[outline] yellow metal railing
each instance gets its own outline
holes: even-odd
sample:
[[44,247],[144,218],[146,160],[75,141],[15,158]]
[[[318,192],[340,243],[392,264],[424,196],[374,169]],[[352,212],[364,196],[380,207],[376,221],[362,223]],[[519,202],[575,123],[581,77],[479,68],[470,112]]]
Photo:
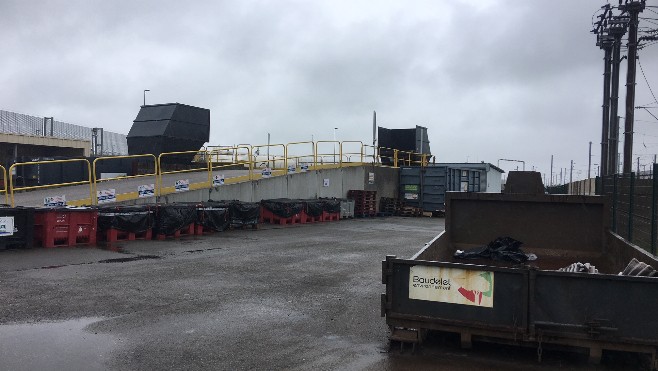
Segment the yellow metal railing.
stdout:
[[[332,167],[340,166],[342,162],[340,150],[341,146],[339,141],[317,141],[315,144],[315,158],[316,168],[321,167],[326,167],[325,163]],[[322,144],[332,144],[333,149],[332,152],[326,153],[320,151],[318,147]]]
[[9,189],[11,201],[11,206],[15,208],[15,199],[14,195],[15,191],[21,191],[42,189],[66,186],[89,184],[89,199],[84,199],[67,201],[67,204],[74,206],[88,205],[92,205],[94,200],[93,191],[93,186],[91,166],[88,160],[84,159],[68,159],[64,160],[55,160],[39,161],[16,163],[10,166],[9,173],[13,173],[14,169],[18,167],[32,165],[40,165],[60,163],[85,162],[87,166],[88,181],[78,181],[63,183],[32,186],[15,187],[14,185],[13,176],[9,183]]
[[[154,178],[154,188],[158,190],[158,162],[154,154],[144,154],[140,155],[129,155],[123,156],[101,157],[95,159],[92,164],[93,189],[96,196],[94,204],[98,205],[98,183],[100,183],[115,180],[132,179],[153,176]],[[153,166],[154,172],[150,173],[134,175],[129,175],[105,178],[98,178],[97,173],[97,163],[105,162],[118,159],[126,159],[129,158],[151,158],[153,161]],[[116,194],[116,201],[122,201],[139,198],[139,192],[137,191]]]
[[391,167],[397,168],[401,162],[400,159],[400,150],[396,149],[384,147],[377,147],[377,156],[380,162],[380,166]]
[[0,166],[1,170],[2,169],[3,182],[3,186],[2,193],[4,193],[5,199],[5,204],[9,204],[9,197],[8,186],[7,171],[5,167],[1,165]]
[[[157,161],[159,184],[157,191],[158,196],[159,195],[174,193],[181,190],[192,190],[204,188],[208,188],[212,186],[212,175],[210,157],[205,149],[200,151],[186,151],[163,153],[158,156]],[[163,170],[163,158],[170,158],[175,156],[188,155],[198,156],[201,152],[206,162],[199,162],[200,165],[204,165],[203,167],[173,170]],[[207,171],[207,178],[202,182],[192,182],[188,179],[180,179],[176,180],[174,186],[165,186],[163,175],[172,174],[177,174],[195,172],[199,171]]]
[[[359,141],[344,141],[340,143],[341,164],[345,164],[346,163],[354,165],[359,165],[364,163],[364,146],[363,142]],[[358,147],[359,151],[354,153],[350,148]],[[350,149],[348,150],[345,149],[345,143]]]
[[[214,177],[216,172],[219,172],[216,176],[222,179],[224,184],[236,183],[243,181],[251,180],[253,176],[253,161],[251,161],[251,147],[247,146],[223,147],[216,146],[212,149],[209,156],[210,158],[210,171],[213,177],[213,187],[215,184]],[[240,172],[238,175],[227,178],[221,178],[224,176],[223,171],[233,170],[244,171],[246,167],[247,174],[245,175]]]
[[[253,169],[270,169],[272,173],[268,176],[278,176],[287,174],[287,167],[286,144],[268,144],[266,145],[261,145],[251,146],[251,151],[253,162],[254,162]],[[260,174],[253,174],[253,179],[262,178],[264,174],[262,170]],[[281,153],[277,155],[279,147],[281,149]],[[273,149],[276,153],[271,153]]]
[[[306,169],[310,168],[315,169],[316,163],[315,161],[316,157],[316,147],[314,142],[310,141],[305,142],[295,142],[286,144],[286,162],[289,167],[293,165],[296,173],[299,168],[300,170],[303,165],[306,165]],[[305,153],[292,155],[295,151],[291,150],[291,146],[295,146],[297,148],[301,147],[302,145],[307,147],[305,148],[311,147],[311,153],[309,154]]]
[[[173,193],[178,189],[189,190],[208,188],[218,185],[263,178],[265,168],[269,168],[271,172],[270,177],[288,174],[288,166],[294,167],[295,172],[300,170],[302,163],[307,170],[356,166],[370,162],[375,166],[396,168],[402,166],[427,166],[432,156],[396,149],[367,145],[360,141],[308,141],[283,144],[220,146],[209,146],[197,151],[188,151],[163,153],[158,156],[151,154],[103,157],[95,159],[92,166],[88,160],[82,159],[39,161],[12,164],[8,172],[3,166],[5,200],[14,207],[15,201],[14,192],[76,185],[89,184],[89,199],[71,200],[70,205],[89,205],[98,204],[98,199],[94,196],[100,183],[146,177],[154,177],[154,195],[161,195]],[[87,162],[89,180],[56,184],[17,187],[11,175],[17,167],[58,163],[63,162]],[[107,178],[99,178],[98,174],[99,164],[113,159],[142,158],[151,159],[154,164],[153,172],[147,170],[145,174],[130,175]],[[185,169],[177,169],[167,165],[174,156],[184,156],[194,158]],[[188,179],[177,179],[174,185],[165,184],[165,175],[182,173],[206,173],[202,175],[192,176]],[[116,194],[117,202],[139,198],[139,192],[127,192]]]

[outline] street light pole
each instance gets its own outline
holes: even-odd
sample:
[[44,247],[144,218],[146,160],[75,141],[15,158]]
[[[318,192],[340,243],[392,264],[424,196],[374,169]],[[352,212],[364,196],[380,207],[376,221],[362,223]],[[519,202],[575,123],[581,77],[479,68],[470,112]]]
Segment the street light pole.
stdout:
[[144,89],[143,94],[143,106],[146,106],[145,95],[146,97],[146,92],[150,92],[150,90],[148,89]]

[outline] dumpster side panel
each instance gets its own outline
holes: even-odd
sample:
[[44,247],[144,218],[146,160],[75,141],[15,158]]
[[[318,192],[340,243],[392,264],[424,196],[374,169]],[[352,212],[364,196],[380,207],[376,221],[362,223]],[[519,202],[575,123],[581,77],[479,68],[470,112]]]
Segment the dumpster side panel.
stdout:
[[[401,318],[440,323],[449,323],[465,327],[494,328],[500,331],[517,332],[522,332],[526,330],[527,281],[527,271],[523,270],[501,269],[474,265],[419,261],[395,259],[391,261],[390,275],[387,279],[387,284],[392,286],[386,290],[391,296],[390,308],[386,312],[387,318]],[[435,267],[474,271],[474,273],[485,272],[491,272],[493,277],[493,307],[458,304],[426,300],[419,300],[410,298],[411,285],[413,284],[410,274],[411,269],[416,266]],[[462,288],[453,281],[452,288],[456,295]],[[476,292],[475,297],[477,302],[478,293]],[[470,293],[465,292],[465,297]]]
[[445,193],[447,189],[447,167],[443,166],[429,166],[424,168],[423,182],[422,187],[422,208],[426,211],[445,211]]
[[562,196],[561,200],[553,199],[561,196],[532,196],[512,198],[502,194],[466,193],[448,194],[447,200],[449,213],[446,219],[446,229],[449,233],[451,244],[465,244],[484,245],[498,237],[509,236],[524,243],[526,247],[580,252],[601,253],[605,245],[604,233],[607,220],[604,200],[593,200],[587,201],[581,196]]
[[534,286],[531,290],[530,310],[531,326],[534,330],[569,338],[581,338],[627,342],[645,342],[651,344],[658,344],[658,321],[654,321],[656,310],[652,304],[658,295],[658,278],[647,278],[592,274],[537,271]]
[[422,195],[421,190],[421,167],[402,167],[400,170],[400,185],[399,189],[400,195],[400,199],[404,201],[405,205],[417,207],[420,207]]

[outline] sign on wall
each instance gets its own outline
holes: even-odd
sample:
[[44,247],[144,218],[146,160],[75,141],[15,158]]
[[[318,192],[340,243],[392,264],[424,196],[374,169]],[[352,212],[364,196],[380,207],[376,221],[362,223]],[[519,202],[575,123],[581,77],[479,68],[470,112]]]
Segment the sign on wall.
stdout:
[[180,192],[189,191],[189,179],[180,179],[175,182],[175,190],[176,192]]
[[261,173],[261,176],[264,178],[270,178],[272,176],[272,172],[270,168],[264,168]]
[[139,185],[138,188],[138,197],[142,198],[155,196],[155,188],[154,184],[149,184],[145,185]]
[[97,194],[97,200],[98,204],[116,202],[116,190],[114,189],[107,189],[105,190],[100,190],[96,192]]
[[56,195],[58,196],[53,196],[45,197],[44,200],[44,206],[49,207],[66,206],[66,199],[65,195]]
[[0,237],[7,236],[12,236],[14,233],[14,217],[12,216],[9,216],[5,217],[0,217]]
[[494,272],[442,267],[416,265],[410,268],[409,283],[409,298],[411,299],[449,303],[493,308],[494,302]]
[[225,179],[224,174],[219,174],[221,175],[217,175],[213,176],[213,186],[220,186],[225,184]]

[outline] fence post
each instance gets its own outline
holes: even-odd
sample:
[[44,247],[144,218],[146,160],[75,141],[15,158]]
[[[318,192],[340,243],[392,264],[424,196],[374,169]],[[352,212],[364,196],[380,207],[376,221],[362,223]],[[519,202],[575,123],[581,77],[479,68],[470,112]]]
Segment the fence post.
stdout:
[[614,174],[613,179],[613,195],[612,216],[612,229],[616,234],[617,232],[617,219],[616,215],[617,207],[617,202],[618,180],[618,174]]
[[635,175],[632,171],[630,174],[629,201],[629,209],[628,214],[629,212],[628,221],[628,241],[632,243],[633,233],[633,219],[634,199]]
[[658,173],[658,164],[653,164],[653,170],[651,171],[651,175],[653,188],[651,191],[651,253],[656,255],[656,201],[658,198],[658,176],[655,174]]

